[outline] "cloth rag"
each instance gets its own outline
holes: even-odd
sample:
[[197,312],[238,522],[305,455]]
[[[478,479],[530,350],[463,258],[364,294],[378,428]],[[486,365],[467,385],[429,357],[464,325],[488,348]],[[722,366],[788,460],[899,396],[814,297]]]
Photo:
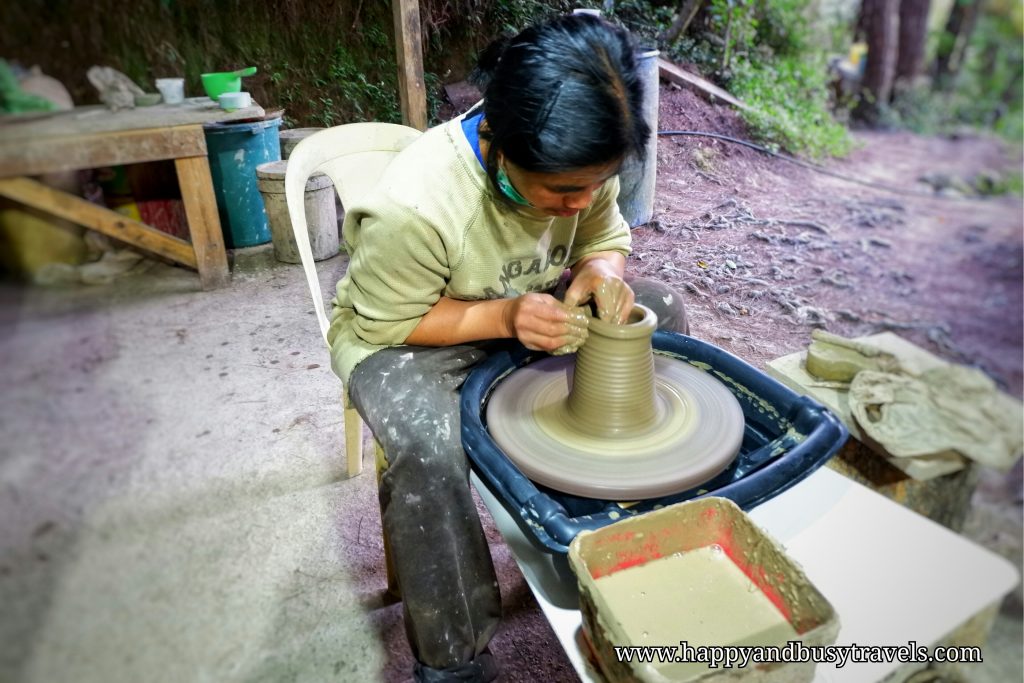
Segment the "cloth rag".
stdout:
[[925,371],[918,376],[865,370],[856,374],[849,387],[849,404],[855,419],[864,432],[896,457],[923,456],[954,450],[978,463],[1007,471],[1018,458],[1024,443],[1022,436],[1024,421],[1019,403],[999,391],[994,382],[979,370],[959,365],[947,365]]

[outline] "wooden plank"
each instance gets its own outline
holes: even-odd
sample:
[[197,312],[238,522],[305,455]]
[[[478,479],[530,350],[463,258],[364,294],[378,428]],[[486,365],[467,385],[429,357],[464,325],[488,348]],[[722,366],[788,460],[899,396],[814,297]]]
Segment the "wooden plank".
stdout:
[[425,87],[423,69],[421,32],[418,0],[392,0],[397,58],[399,73],[399,86],[403,123],[421,130],[427,130],[427,117]]
[[36,139],[30,138],[15,142],[0,142],[0,178],[48,173],[169,159],[185,156],[206,155],[206,145],[202,127],[198,125],[171,128],[132,130],[91,135]]
[[191,240],[202,287],[206,290],[226,286],[230,281],[224,240],[216,203],[208,160],[205,155],[175,159],[175,165],[189,227]]
[[149,226],[75,196],[49,187],[29,178],[18,178],[0,179],[0,195],[58,217],[66,219],[120,240],[144,250],[192,268],[196,268],[196,257],[192,247],[188,242],[171,236]]
[[60,138],[77,135],[88,135],[110,132],[179,126],[218,122],[230,122],[263,117],[266,112],[257,104],[230,113],[223,110],[212,100],[206,97],[187,98],[184,103],[176,105],[160,105],[121,110],[114,112],[101,105],[85,106],[63,111],[0,116],[0,142],[12,142],[53,137]]
[[663,58],[658,58],[659,76],[664,80],[697,90],[705,99],[716,98],[741,109],[751,108],[743,102],[726,91],[699,76],[688,72]]

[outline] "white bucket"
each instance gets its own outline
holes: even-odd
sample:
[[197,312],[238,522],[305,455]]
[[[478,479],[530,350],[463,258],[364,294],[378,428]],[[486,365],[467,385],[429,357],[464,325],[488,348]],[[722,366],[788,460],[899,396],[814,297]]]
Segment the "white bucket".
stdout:
[[657,138],[659,99],[659,80],[658,59],[659,53],[656,49],[636,53],[637,69],[643,84],[643,94],[642,107],[644,117],[651,129],[651,134],[647,141],[645,157],[642,161],[632,156],[627,157],[619,171],[620,191],[618,199],[618,205],[623,216],[632,228],[648,223],[652,219],[654,210],[657,160]]
[[[256,171],[258,186],[264,202],[276,259],[288,263],[300,263],[301,259],[295,240],[285,194],[285,177],[288,161],[274,161],[257,166]],[[334,188],[330,178],[323,174],[316,174],[307,179],[304,202],[308,233],[314,260],[319,261],[336,256],[339,252],[339,242]]]
[[184,101],[184,78],[161,78],[156,80],[155,84],[162,96],[165,104],[178,104]]
[[295,146],[304,139],[309,136],[326,129],[322,127],[305,127],[307,128],[285,129],[280,131],[281,158],[287,160]]

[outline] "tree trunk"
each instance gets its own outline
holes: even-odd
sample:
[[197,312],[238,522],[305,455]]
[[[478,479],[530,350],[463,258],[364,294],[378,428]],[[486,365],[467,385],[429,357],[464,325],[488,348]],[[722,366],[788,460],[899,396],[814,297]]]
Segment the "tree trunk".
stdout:
[[877,118],[879,107],[889,101],[892,90],[895,72],[898,38],[899,0],[863,0],[859,25],[863,26],[868,44],[867,61],[863,78],[861,99],[854,113],[856,117],[869,122],[874,122]]
[[980,10],[981,0],[956,0],[952,8],[938,46],[934,70],[936,87],[943,89],[950,86],[961,68],[969,41]]
[[911,87],[921,74],[923,66],[930,6],[932,0],[901,0],[899,10],[899,34],[895,76],[897,88],[904,89]]

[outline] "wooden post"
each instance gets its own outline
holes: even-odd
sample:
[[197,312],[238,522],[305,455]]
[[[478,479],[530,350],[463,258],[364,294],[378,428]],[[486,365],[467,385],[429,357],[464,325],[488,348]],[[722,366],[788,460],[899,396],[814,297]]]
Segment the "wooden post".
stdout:
[[423,72],[421,32],[418,0],[392,0],[401,105],[403,124],[422,130],[427,130],[427,121],[425,86]]

